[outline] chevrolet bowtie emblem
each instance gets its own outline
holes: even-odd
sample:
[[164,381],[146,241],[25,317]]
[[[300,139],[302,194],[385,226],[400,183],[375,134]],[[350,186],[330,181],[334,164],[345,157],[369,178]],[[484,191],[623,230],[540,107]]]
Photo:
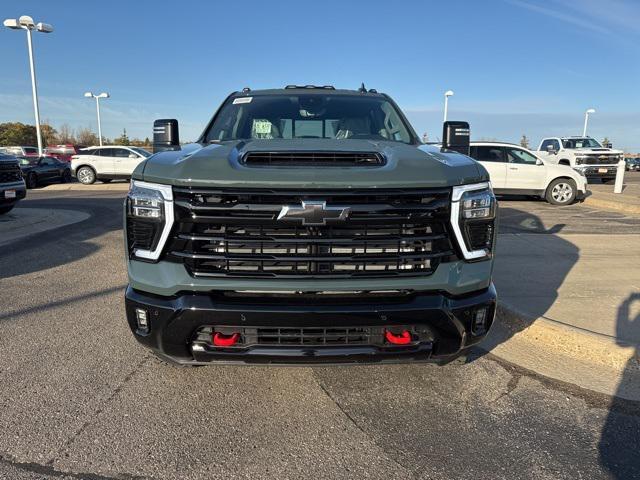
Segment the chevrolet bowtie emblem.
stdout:
[[321,225],[326,225],[328,221],[345,221],[351,211],[351,207],[327,207],[326,201],[302,201],[302,206],[283,206],[277,218],[279,220],[297,221],[306,226]]

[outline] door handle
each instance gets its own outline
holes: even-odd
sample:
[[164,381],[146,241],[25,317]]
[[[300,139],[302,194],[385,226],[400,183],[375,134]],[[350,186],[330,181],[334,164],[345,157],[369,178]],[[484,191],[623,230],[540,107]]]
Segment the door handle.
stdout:
[[510,170],[518,170],[518,168],[516,167],[509,167]]

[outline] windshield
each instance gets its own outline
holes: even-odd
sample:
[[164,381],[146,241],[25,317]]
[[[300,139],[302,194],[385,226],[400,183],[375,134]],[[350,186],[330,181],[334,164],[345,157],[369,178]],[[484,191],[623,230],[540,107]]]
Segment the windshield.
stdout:
[[596,140],[592,138],[587,137],[585,138],[570,138],[562,140],[564,148],[572,149],[589,148],[601,148],[601,145]]
[[266,140],[307,138],[348,140],[356,139],[386,140],[407,143],[412,143],[412,136],[396,108],[388,101],[381,97],[322,94],[311,94],[307,95],[269,95],[249,97],[237,97],[228,100],[219,113],[214,123],[205,134],[205,142],[250,139],[262,139]]
[[137,147],[130,147],[131,149],[132,150],[146,158],[152,155],[151,154],[151,153],[144,149]]

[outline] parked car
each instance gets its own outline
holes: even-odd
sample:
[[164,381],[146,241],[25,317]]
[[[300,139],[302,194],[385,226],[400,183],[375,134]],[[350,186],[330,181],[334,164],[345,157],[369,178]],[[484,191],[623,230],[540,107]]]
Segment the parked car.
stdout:
[[0,147],[0,151],[2,151],[5,153],[13,155],[17,157],[25,157],[23,156],[32,157],[37,157],[39,156],[37,147],[29,146],[8,146],[4,147]]
[[[291,86],[281,89],[234,92],[224,102],[195,144],[180,146],[176,120],[159,120],[154,123],[154,154],[136,168],[125,206],[125,233],[129,285],[126,292],[126,315],[134,337],[162,358],[182,364],[229,363],[371,363],[423,361],[449,362],[486,336],[494,317],[497,296],[492,281],[496,204],[485,167],[460,153],[422,144],[398,106],[387,95],[371,90],[338,90],[329,86]],[[444,128],[458,133],[446,141],[447,147],[469,146],[468,125],[453,121]]]
[[56,182],[66,183],[72,181],[71,170],[69,164],[59,160],[54,157],[46,156],[37,158],[29,157],[23,157],[19,158],[20,167],[26,183],[27,188],[32,189],[44,184]]
[[584,199],[587,191],[587,179],[579,171],[565,165],[558,165],[541,159],[529,150],[514,144],[495,142],[471,142],[470,156],[481,163],[489,173],[495,194],[507,195],[511,194],[530,195],[540,197],[555,205],[567,205],[572,203],[576,200]]
[[79,154],[71,156],[71,169],[72,173],[82,184],[93,184],[97,179],[107,183],[115,179],[130,179],[135,168],[143,161],[151,155],[151,153],[139,147],[121,146],[104,146],[102,147],[92,147],[80,150]]
[[623,158],[623,150],[614,150],[609,147],[604,147],[597,141],[590,137],[575,136],[573,137],[554,137],[546,138],[541,141],[536,153],[538,157],[550,163],[569,166],[583,174],[588,178],[599,179],[603,182],[609,182],[615,180],[618,162]]
[[640,157],[636,158],[627,158],[625,159],[626,165],[626,171],[640,171]]
[[73,155],[77,155],[81,149],[87,148],[84,146],[68,144],[62,145],[51,145],[47,147],[44,151],[45,155],[54,157],[61,161],[70,162]]
[[26,189],[25,184],[17,158],[13,155],[0,153],[0,215],[5,214],[12,210],[17,202],[26,196]]

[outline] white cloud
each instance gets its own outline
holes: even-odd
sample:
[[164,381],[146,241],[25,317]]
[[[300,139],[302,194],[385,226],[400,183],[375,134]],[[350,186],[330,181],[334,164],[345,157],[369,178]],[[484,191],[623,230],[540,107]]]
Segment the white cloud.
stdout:
[[564,11],[535,4],[520,0],[505,0],[510,4],[538,13],[567,23],[601,33],[606,34],[610,34],[613,32],[604,26],[602,22],[595,22],[588,20],[586,15],[576,12]]

